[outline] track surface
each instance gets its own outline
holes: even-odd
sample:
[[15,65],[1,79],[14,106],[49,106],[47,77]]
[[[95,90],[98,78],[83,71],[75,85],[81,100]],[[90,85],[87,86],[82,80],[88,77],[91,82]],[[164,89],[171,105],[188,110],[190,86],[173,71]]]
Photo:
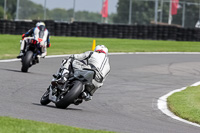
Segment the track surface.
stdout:
[[200,128],[189,125],[172,119],[161,113],[161,111],[157,109],[157,99],[161,96],[175,89],[190,85],[200,80],[200,55],[149,55],[140,55],[135,54],[131,55],[110,55],[111,68],[111,72],[106,81],[103,87],[98,90],[95,94],[92,101],[86,102],[78,106],[72,105],[67,109],[58,109],[52,104],[45,106],[41,106],[39,102],[41,97],[50,83],[52,76],[59,69],[62,58],[56,58],[44,59],[38,64],[30,69],[28,74],[20,72],[21,64],[19,61],[6,63],[0,63],[0,115],[46,122],[67,125],[84,128],[114,131],[125,133],[196,133],[200,131]]

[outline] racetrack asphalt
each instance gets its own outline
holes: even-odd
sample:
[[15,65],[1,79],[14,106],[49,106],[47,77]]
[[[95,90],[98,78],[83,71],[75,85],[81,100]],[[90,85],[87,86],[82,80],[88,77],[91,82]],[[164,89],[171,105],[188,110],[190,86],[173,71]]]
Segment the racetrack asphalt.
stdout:
[[62,61],[63,57],[42,59],[40,63],[30,68],[29,73],[23,73],[20,71],[21,67],[21,62],[19,61],[0,63],[0,116],[9,116],[17,118],[28,119],[77,127],[92,129],[114,131],[122,133],[196,133],[200,131],[200,128],[172,119],[161,112],[157,107],[157,102],[158,98],[173,90],[188,86],[200,80],[200,55],[196,54],[127,54],[122,55],[110,55],[111,71],[105,82],[103,87],[98,90],[94,95],[92,100],[88,102],[85,102],[78,106],[71,105],[66,109],[56,109],[53,103],[52,103],[47,106],[40,106],[40,99],[46,89],[49,85],[52,78],[52,74],[56,73]]

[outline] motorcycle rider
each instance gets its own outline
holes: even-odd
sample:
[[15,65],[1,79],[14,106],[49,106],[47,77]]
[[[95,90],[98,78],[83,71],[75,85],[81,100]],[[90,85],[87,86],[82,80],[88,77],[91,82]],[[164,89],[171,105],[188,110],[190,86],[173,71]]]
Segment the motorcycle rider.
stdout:
[[[21,58],[24,54],[25,50],[25,46],[30,43],[33,39],[39,41],[40,43],[41,51],[42,53],[40,57],[45,57],[47,53],[46,46],[47,48],[51,46],[50,40],[49,37],[49,33],[45,26],[45,23],[43,22],[37,22],[35,27],[29,30],[29,31],[22,35],[22,42],[20,39],[20,45],[21,45],[20,49],[20,53],[18,57],[17,55],[17,58]],[[30,36],[32,37],[29,37]]]
[[[63,59],[62,63],[57,75],[54,76],[58,76],[62,77],[57,80],[52,80],[52,85],[56,82],[60,84],[64,84],[69,76],[70,71],[72,71],[76,69],[82,70],[86,68],[87,69],[91,69],[95,70],[95,77],[93,77],[92,84],[94,84],[90,86],[86,86],[88,91],[89,92],[84,92],[82,93],[82,97],[85,101],[91,100],[93,95],[96,90],[102,86],[105,79],[110,71],[110,67],[108,55],[108,48],[103,45],[97,45],[94,51],[88,51],[84,53],[80,54],[76,54],[72,55],[67,59]],[[82,99],[80,100],[78,104],[82,102]]]

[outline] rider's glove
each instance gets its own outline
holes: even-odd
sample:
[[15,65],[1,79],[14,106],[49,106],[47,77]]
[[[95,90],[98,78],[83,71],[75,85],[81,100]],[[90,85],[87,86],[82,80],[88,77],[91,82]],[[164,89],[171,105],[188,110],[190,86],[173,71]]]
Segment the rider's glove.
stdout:
[[22,37],[23,41],[25,37],[25,34],[23,34]]
[[69,56],[69,58],[74,59],[74,55],[70,55],[72,56]]
[[48,45],[47,43],[47,48],[51,47],[51,43],[49,43]]

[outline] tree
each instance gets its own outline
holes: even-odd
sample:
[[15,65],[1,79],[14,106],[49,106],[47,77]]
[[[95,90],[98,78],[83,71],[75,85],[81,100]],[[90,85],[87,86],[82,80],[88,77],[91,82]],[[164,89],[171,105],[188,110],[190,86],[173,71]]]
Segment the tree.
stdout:
[[43,19],[44,17],[43,13],[44,14],[43,6],[38,4],[36,4],[29,0],[20,0],[19,16],[19,19]]
[[[8,19],[14,19],[16,10],[16,0],[7,0],[7,4],[6,2],[7,7],[6,14]],[[0,7],[4,9],[4,0],[1,0],[0,3]]]
[[185,7],[185,27],[188,27],[193,28],[198,20],[199,20],[199,10],[200,6],[196,5],[199,4],[199,0],[180,0],[179,4],[180,8],[179,7],[177,15],[173,15],[173,18],[172,23],[173,23],[177,24],[182,25],[183,9],[183,5],[184,3],[182,2],[186,2]]
[[47,19],[51,19],[59,21],[70,21],[71,17],[72,19],[73,9],[67,10],[59,8],[55,8],[57,9],[54,9],[48,12]]
[[79,11],[77,12],[76,13],[76,20],[83,21],[101,22],[101,14],[100,13],[96,13],[85,11]]
[[[149,24],[153,19],[154,21],[154,8],[155,4],[154,1],[144,1],[132,0],[132,23],[135,24]],[[123,23],[127,24],[129,20],[129,6],[130,0],[119,0],[117,8],[117,16],[114,17],[113,20],[116,23]]]
[[4,10],[0,5],[0,19],[4,17]]
[[[142,25],[150,24],[154,19],[155,5],[155,1],[149,0],[150,1],[138,0],[132,0],[132,24],[144,24]],[[194,3],[199,4],[200,4],[200,1],[198,0],[179,0],[179,6],[178,13],[177,15],[173,15],[173,18],[172,23],[175,24],[182,25],[183,9],[183,2],[186,2],[185,21],[185,27],[194,27],[195,23],[199,20],[199,14],[200,6],[198,5],[194,5]],[[114,22],[117,23],[123,23],[127,24],[129,20],[129,4],[130,0],[119,0],[117,10],[117,14],[113,19]],[[162,12],[163,12],[162,22],[167,23],[168,23],[169,11],[169,0],[168,1],[164,0],[163,8]],[[160,8],[160,4],[161,0],[158,0],[159,4],[159,10]]]
[[[44,9],[43,5],[37,4],[36,4],[30,0],[20,0],[19,9],[18,19],[22,19],[43,20],[44,18]],[[66,9],[57,8],[52,10],[46,9],[46,15],[47,13],[46,19],[50,20],[63,21],[71,21],[71,19],[73,16],[73,9],[66,10]],[[82,21],[97,22],[101,22],[101,17],[100,13],[91,12],[85,11],[79,11],[75,12],[75,21]],[[6,13],[8,17],[8,19],[15,19],[16,17],[16,8],[17,0],[7,0],[7,11]],[[3,12],[4,4],[4,0],[1,0],[0,3],[0,18],[3,18],[3,16],[4,10]],[[110,22],[112,22],[112,16],[114,16],[115,15],[111,15],[109,21]]]

